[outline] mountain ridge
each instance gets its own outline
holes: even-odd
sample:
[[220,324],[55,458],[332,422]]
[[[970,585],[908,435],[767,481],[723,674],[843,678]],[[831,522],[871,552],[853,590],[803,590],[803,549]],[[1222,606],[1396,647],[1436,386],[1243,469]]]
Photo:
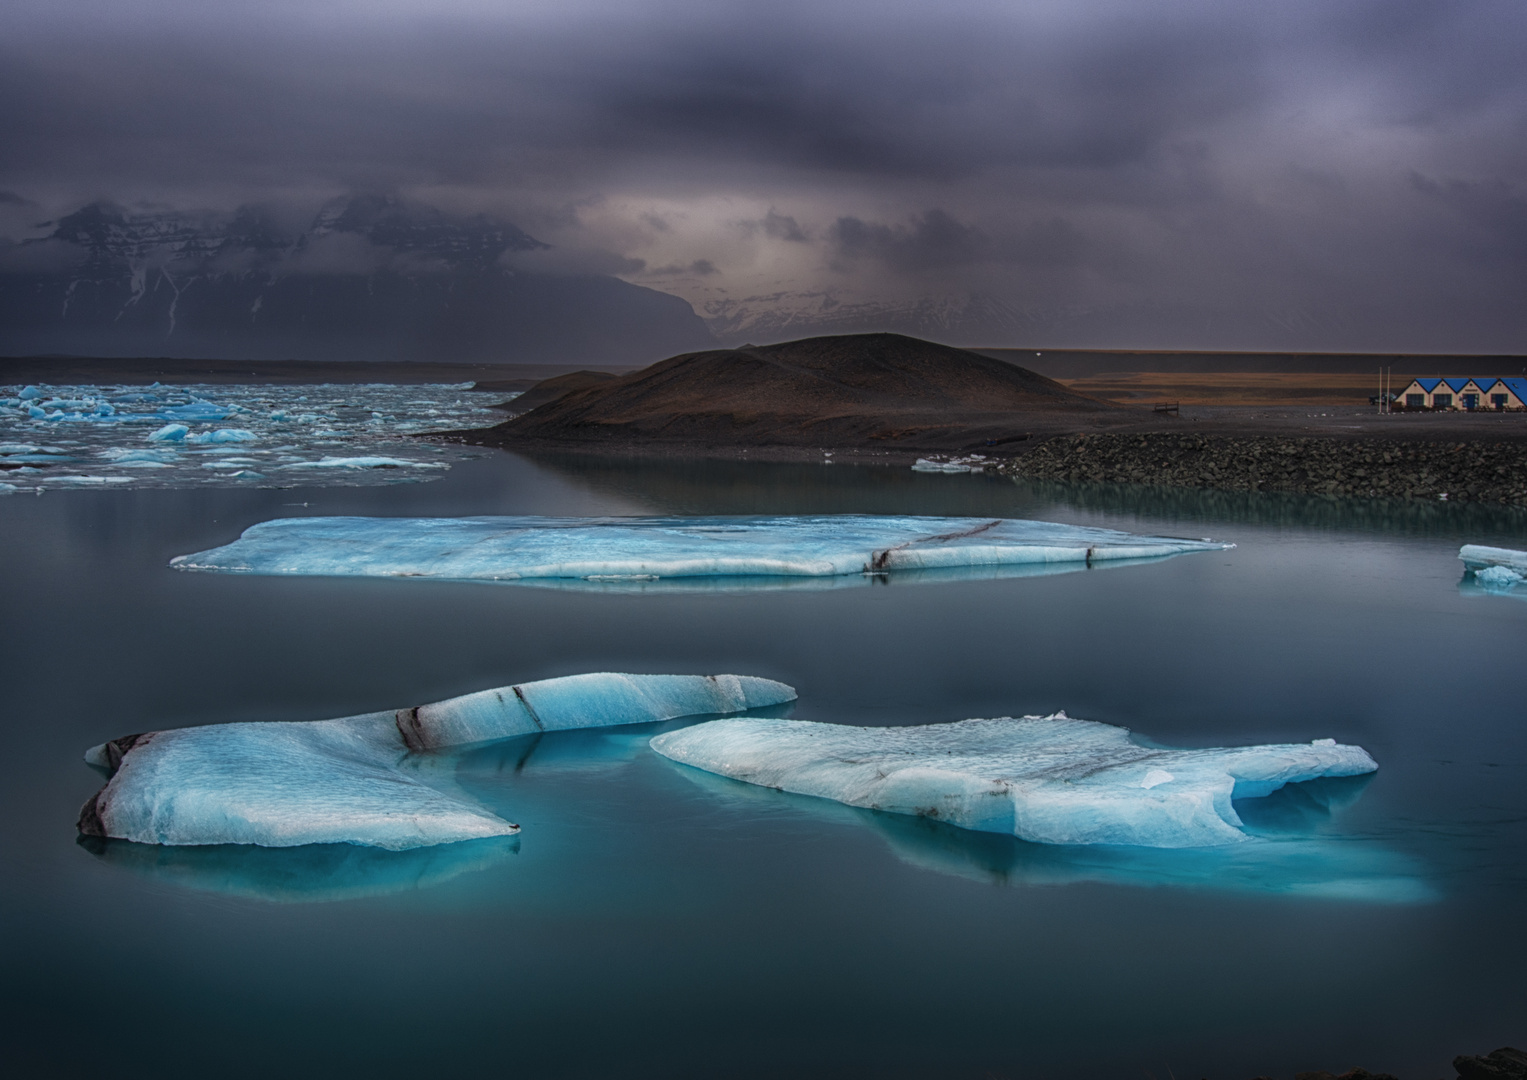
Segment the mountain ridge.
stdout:
[[365,194],[332,200],[303,228],[286,227],[267,211],[248,205],[229,213],[133,212],[107,202],[92,203],[48,224],[51,234],[0,248],[0,354],[154,355],[251,359],[579,363],[633,363],[707,345],[714,340],[685,300],[603,275],[555,275],[526,272],[506,265],[505,255],[548,248],[515,225],[483,215],[454,216],[422,203]]

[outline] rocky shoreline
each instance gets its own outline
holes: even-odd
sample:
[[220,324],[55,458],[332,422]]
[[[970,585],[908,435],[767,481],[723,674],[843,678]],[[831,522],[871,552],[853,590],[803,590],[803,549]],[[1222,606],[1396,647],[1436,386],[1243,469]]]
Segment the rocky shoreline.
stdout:
[[1517,440],[1417,441],[1391,439],[1142,433],[1063,436],[1049,439],[998,466],[999,472],[1016,477],[1077,483],[1093,482],[1378,498],[1416,498],[1518,505],[1527,505],[1527,442]]

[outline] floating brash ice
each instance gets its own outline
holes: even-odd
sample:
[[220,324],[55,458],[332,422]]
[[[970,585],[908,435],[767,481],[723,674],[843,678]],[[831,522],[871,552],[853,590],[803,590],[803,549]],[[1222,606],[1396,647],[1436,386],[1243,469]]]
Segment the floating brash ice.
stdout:
[[519,828],[457,793],[434,786],[429,751],[548,731],[654,722],[688,716],[731,713],[793,701],[796,692],[786,684],[748,676],[635,675],[596,673],[521,684],[407,709],[313,722],[244,722],[160,731],[114,740],[88,750],[86,761],[112,771],[111,780],[85,805],[78,824],[82,834],[166,845],[249,844],[270,847],[347,843],[397,850],[516,833]]
[[1012,835],[1027,841],[1052,844],[1102,844],[1176,848],[1219,845],[1249,840],[1231,800],[1265,796],[1285,785],[1325,777],[1353,776],[1376,771],[1377,765],[1365,750],[1326,739],[1311,743],[1187,750],[1146,747],[1131,740],[1127,728],[1058,715],[975,719],[955,723],[882,728],[757,718],[720,720],[657,736],[650,742],[654,751],[675,761],[737,780],[876,810],[929,817],[968,829]]
[[237,542],[173,559],[179,569],[253,574],[400,577],[504,581],[624,581],[710,577],[830,578],[851,575],[1070,564],[1074,566],[1228,548],[1234,545],[1198,540],[1135,535],[1107,529],[1011,519],[846,515],[832,516],[596,518],[514,517],[414,518],[314,517],[277,519],[251,526]]

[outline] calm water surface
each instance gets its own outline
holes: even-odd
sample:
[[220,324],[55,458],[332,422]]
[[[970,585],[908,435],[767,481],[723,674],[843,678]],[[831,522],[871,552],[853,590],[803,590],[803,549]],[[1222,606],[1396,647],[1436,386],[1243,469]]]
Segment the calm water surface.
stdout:
[[[1479,508],[1020,486],[997,479],[846,467],[533,461],[502,455],[462,464],[434,485],[382,489],[78,491],[0,498],[0,618],[8,743],[0,792],[6,1058],[31,1076],[501,1075],[533,1077],[1248,1077],[1362,1065],[1412,1078],[1444,1076],[1451,1056],[1527,1040],[1527,726],[1523,674],[1527,602],[1459,593],[1460,542],[1527,546],[1523,517]],[[73,819],[100,781],[79,754],[104,738],[159,727],[256,719],[312,719],[413,704],[491,686],[591,670],[752,673],[796,685],[795,718],[882,725],[1053,711],[1126,725],[1163,745],[1201,746],[1332,737],[1368,747],[1382,767],[1373,781],[1312,786],[1243,807],[1265,843],[1227,853],[1043,848],[735,784],[670,764],[645,749],[650,728],[513,741],[438,762],[439,774],[524,826],[518,839],[394,854],[345,847],[287,852],[77,844]],[[1029,517],[1236,541],[1238,549],[1144,565],[1031,578],[824,590],[613,593],[431,582],[254,578],[172,573],[169,557],[226,542],[255,521],[291,514],[494,514],[885,512]]]

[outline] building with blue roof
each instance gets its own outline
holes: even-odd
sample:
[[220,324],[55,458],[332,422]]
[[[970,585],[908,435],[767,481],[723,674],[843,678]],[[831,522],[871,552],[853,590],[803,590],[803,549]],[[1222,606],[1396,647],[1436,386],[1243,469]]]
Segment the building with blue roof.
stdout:
[[1407,409],[1479,411],[1504,411],[1527,410],[1527,378],[1470,377],[1466,378],[1416,378],[1397,395],[1396,406]]

